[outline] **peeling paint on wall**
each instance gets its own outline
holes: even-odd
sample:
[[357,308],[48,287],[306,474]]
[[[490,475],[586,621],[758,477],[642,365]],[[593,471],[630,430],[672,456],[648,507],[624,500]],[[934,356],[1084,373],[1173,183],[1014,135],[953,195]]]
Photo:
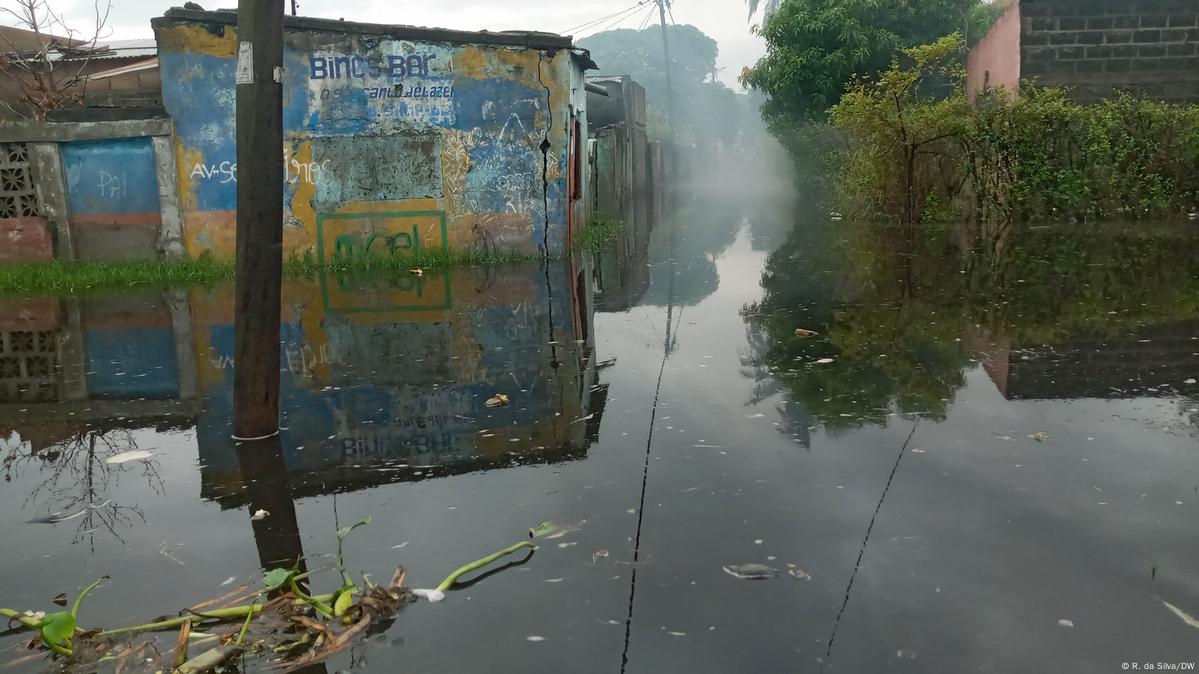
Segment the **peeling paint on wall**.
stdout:
[[[285,249],[288,254],[323,256],[408,249],[408,242],[417,247],[563,250],[567,240],[569,129],[574,92],[582,90],[582,69],[567,50],[436,43],[360,33],[306,29],[289,31],[285,37],[284,112],[285,142]],[[237,178],[233,76],[236,27],[224,24],[219,32],[183,19],[156,20],[166,108],[175,119],[177,167],[186,243],[192,256],[206,251],[223,258],[233,255]],[[376,214],[368,218],[345,216],[368,211]]]

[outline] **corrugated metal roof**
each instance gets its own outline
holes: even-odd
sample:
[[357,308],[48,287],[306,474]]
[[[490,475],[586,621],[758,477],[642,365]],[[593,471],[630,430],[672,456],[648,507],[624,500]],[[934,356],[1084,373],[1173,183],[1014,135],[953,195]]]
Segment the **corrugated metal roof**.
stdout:
[[156,40],[152,38],[145,39],[125,40],[111,40],[97,44],[97,49],[102,50],[107,47],[106,52],[90,56],[91,60],[139,57],[152,57],[158,54]]
[[88,79],[104,79],[132,73],[152,70],[159,68],[159,63],[157,57],[153,57],[137,62],[121,66],[108,70],[94,73],[88,76]]

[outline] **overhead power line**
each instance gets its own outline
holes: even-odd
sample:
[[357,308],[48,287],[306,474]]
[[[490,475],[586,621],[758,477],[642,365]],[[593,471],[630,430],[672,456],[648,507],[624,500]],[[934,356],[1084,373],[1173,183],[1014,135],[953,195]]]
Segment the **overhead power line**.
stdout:
[[623,15],[647,4],[651,0],[642,0],[635,4],[619,11],[587,21],[583,23],[566,29],[560,32],[563,34],[569,34],[575,31],[586,30],[603,22],[618,16]]

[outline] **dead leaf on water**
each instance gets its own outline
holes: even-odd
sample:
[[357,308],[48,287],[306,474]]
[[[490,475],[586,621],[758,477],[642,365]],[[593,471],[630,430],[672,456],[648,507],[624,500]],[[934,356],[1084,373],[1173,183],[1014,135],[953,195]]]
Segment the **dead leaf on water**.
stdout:
[[490,408],[499,407],[506,407],[510,402],[508,395],[497,393],[494,397],[486,401],[486,406]]
[[816,337],[819,333],[818,332],[802,328],[797,328],[795,331],[795,336],[802,338]]

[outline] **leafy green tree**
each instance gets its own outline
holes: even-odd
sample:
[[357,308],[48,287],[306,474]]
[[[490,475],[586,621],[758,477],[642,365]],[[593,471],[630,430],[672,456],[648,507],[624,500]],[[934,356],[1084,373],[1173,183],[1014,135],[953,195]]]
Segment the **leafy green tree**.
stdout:
[[994,10],[980,11],[983,0],[784,0],[755,31],[766,39],[767,54],[741,78],[743,83],[766,93],[771,97],[764,111],[768,116],[818,117],[839,101],[846,86],[855,76],[870,78],[889,67],[893,59],[901,49],[929,43],[954,32],[983,35],[994,18]]

